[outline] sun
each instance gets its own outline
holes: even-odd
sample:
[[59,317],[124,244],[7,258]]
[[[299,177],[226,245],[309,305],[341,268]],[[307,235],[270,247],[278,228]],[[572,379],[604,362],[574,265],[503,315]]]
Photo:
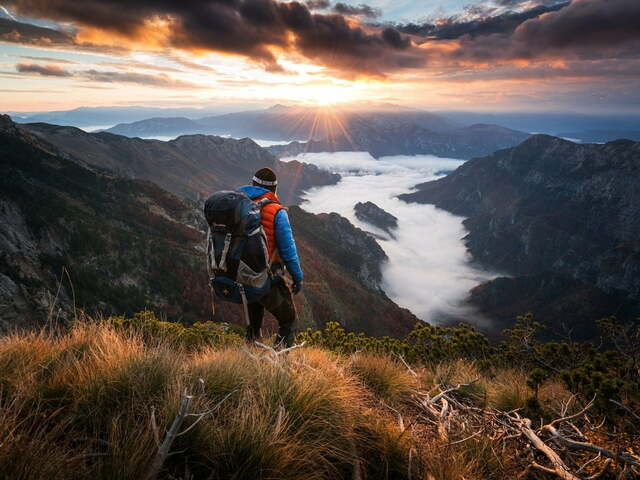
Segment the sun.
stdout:
[[317,85],[306,86],[302,89],[300,101],[317,106],[331,106],[351,102],[358,99],[357,89],[352,86],[329,84]]

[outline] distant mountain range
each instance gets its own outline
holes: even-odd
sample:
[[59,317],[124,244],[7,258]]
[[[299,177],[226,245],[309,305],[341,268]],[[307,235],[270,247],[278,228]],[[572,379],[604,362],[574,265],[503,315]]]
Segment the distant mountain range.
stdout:
[[[3,227],[0,231],[0,330],[42,324],[48,317],[66,319],[73,315],[74,305],[92,312],[127,314],[150,308],[170,319],[188,323],[211,319],[210,296],[203,253],[204,225],[196,203],[169,193],[150,181],[118,177],[108,167],[122,168],[133,148],[152,151],[143,161],[151,163],[151,154],[163,154],[153,142],[120,140],[109,134],[90,135],[75,129],[48,125],[18,126],[6,116],[0,116],[0,221]],[[306,290],[297,298],[302,328],[323,325],[329,321],[338,321],[350,328],[376,335],[401,335],[408,332],[417,320],[410,312],[399,307],[385,296],[379,288],[381,262],[385,261],[385,254],[369,236],[338,215],[313,215],[294,207],[289,211],[306,273]],[[202,142],[210,150],[221,140],[227,148],[254,148],[255,144],[224,139],[187,138],[185,142],[191,150]],[[223,172],[235,166],[237,172],[218,176],[211,191],[244,175],[247,171],[239,166],[245,160],[240,158],[233,164],[218,164],[217,172]],[[241,323],[241,309],[234,305],[218,304],[217,319]],[[45,132],[52,132],[54,144],[45,139]],[[115,161],[117,151],[123,156],[119,163],[99,163]],[[177,160],[173,157],[164,157],[165,165]],[[64,138],[70,138],[65,151]]]
[[[389,104],[362,106],[345,105],[331,109],[275,105],[267,110],[257,110],[252,105],[218,104],[195,108],[160,108],[136,106],[126,107],[84,107],[63,111],[37,112],[9,112],[14,121],[22,123],[42,122],[94,130],[105,129],[117,124],[122,130],[112,132],[128,136],[153,137],[201,133],[253,138],[286,142],[292,141],[323,140],[322,136],[310,137],[309,130],[323,131],[323,122],[310,120],[323,117],[322,112],[351,112],[360,111],[372,116],[381,111],[387,119],[395,115],[431,131],[438,132],[479,124],[496,125],[527,133],[541,133],[570,138],[583,142],[605,142],[623,138],[640,141],[640,114],[623,114],[536,112],[498,112],[438,111],[430,113]],[[297,121],[291,122],[278,117],[287,110],[297,117]],[[262,122],[266,118],[276,118],[276,127]]]
[[352,151],[367,151],[376,156],[409,154],[429,154],[459,158],[469,158],[490,153],[498,149],[513,146],[527,138],[528,134],[494,125],[475,125],[464,127],[443,117],[426,112],[391,106],[380,106],[369,109],[291,107],[277,105],[265,110],[251,111],[208,117],[192,120],[185,118],[154,118],[113,127],[107,132],[133,137],[168,136],[197,133],[218,134],[284,142],[293,141],[290,145],[273,147],[269,150],[280,157],[296,155],[303,152]]
[[266,148],[280,158],[296,156],[303,153],[350,151],[366,151],[376,158],[394,155],[416,155],[425,154],[451,158],[465,159],[488,154],[500,149],[516,145],[530,136],[527,134],[494,125],[476,125],[460,128],[445,132],[436,132],[427,130],[415,124],[395,123],[388,123],[382,126],[376,126],[366,122],[354,122],[346,134],[340,134],[333,138],[318,141],[312,140],[308,142],[295,142],[285,145],[276,145]]
[[81,107],[69,110],[38,112],[9,112],[14,121],[22,123],[33,123],[42,122],[84,128],[103,129],[119,123],[136,121],[154,117],[187,117],[192,118],[227,113],[239,107],[225,107],[224,105],[206,108],[159,108],[139,106],[113,107]]
[[468,125],[477,123],[488,124],[496,124],[513,129],[533,133],[547,134],[559,137],[565,137],[585,143],[603,143],[619,139],[628,139],[640,141],[640,114],[598,114],[543,112],[471,112],[459,111],[455,112],[444,111],[435,113],[453,122]]
[[174,194],[194,199],[220,189],[235,187],[249,182],[254,172],[263,167],[270,167],[277,171],[282,180],[283,187],[281,191],[282,201],[288,204],[298,203],[302,191],[312,186],[332,184],[338,182],[339,176],[323,171],[312,165],[297,162],[287,163],[281,162],[250,139],[237,140],[212,136],[197,135],[183,136],[169,142],[132,138],[106,133],[88,133],[76,128],[38,123],[34,124],[23,124],[23,128],[54,146],[77,161],[96,167],[105,168],[123,177],[150,180]]
[[576,337],[588,337],[594,333],[593,320],[610,315],[631,318],[640,314],[640,191],[638,185],[640,174],[640,143],[622,140],[600,145],[583,145],[544,135],[536,135],[514,148],[499,151],[487,157],[470,160],[447,177],[417,186],[416,191],[399,197],[408,202],[430,203],[458,215],[467,217],[464,223],[469,232],[465,240],[473,259],[484,266],[509,275],[481,285],[472,291],[471,302],[490,318],[500,321],[498,327],[509,326],[517,315],[530,311],[557,329],[562,322],[571,327]]

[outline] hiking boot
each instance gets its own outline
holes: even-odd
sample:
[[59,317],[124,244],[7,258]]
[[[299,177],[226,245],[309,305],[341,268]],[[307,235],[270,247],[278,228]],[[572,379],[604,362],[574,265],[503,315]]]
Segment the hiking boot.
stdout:
[[281,348],[283,349],[292,347],[294,344],[295,336],[291,328],[284,327],[286,328],[281,327],[276,335],[275,344],[276,348]]
[[247,344],[252,344],[256,341],[259,341],[261,338],[261,328],[255,328],[251,326],[246,327],[246,332],[245,336]]

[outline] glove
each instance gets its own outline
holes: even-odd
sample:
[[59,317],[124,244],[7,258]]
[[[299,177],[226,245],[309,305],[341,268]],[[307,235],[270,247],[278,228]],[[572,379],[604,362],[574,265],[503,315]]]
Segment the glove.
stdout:
[[303,287],[303,283],[302,279],[295,279],[293,285],[293,293],[296,295],[301,291]]

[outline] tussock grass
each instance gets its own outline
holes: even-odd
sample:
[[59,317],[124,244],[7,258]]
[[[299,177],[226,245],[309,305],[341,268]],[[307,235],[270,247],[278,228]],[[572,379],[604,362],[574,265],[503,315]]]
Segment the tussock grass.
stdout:
[[[311,480],[352,478],[354,469],[360,469],[362,479],[478,479],[508,478],[487,442],[480,437],[451,447],[444,443],[416,409],[414,394],[437,385],[448,386],[470,383],[455,394],[466,401],[507,410],[524,407],[533,393],[526,387],[526,373],[515,370],[485,373],[473,361],[459,360],[430,365],[413,365],[417,378],[395,357],[374,353],[338,354],[319,347],[300,348],[276,359],[263,349],[238,346],[226,339],[218,343],[195,342],[183,332],[152,337],[147,330],[115,323],[92,321],[74,324],[68,331],[12,334],[0,338],[0,478],[23,479],[41,478],[92,479],[144,478],[157,451],[152,424],[152,414],[162,438],[177,414],[184,390],[193,395],[191,413],[209,412],[193,427],[196,417],[188,417],[182,429],[194,427],[175,441],[171,451],[181,452],[166,459],[160,479],[256,479]],[[539,389],[539,403],[551,409],[569,394],[560,384],[548,381]]]
[[507,369],[494,376],[489,383],[487,389],[487,396],[488,404],[496,409],[509,412],[514,410],[526,408],[528,400],[533,396],[533,392],[527,385],[527,373],[519,370],[515,370]]
[[[369,407],[371,395],[347,358],[316,348],[303,349],[275,361],[260,350],[248,351],[227,345],[186,350],[180,342],[167,337],[151,342],[148,333],[97,322],[76,324],[64,335],[44,332],[7,335],[0,340],[0,430],[0,472],[10,472],[9,478],[84,478],[105,479],[144,478],[157,449],[151,425],[152,410],[162,436],[177,413],[182,393],[186,388],[194,397],[192,412],[211,412],[173,446],[181,454],[169,458],[162,473],[163,478],[184,478],[186,471],[195,478],[312,479],[347,478],[363,454],[388,458],[386,472],[401,471],[406,461],[408,439],[397,439],[392,426],[373,422]],[[380,365],[387,380],[382,390],[386,398],[401,398],[409,389],[403,370],[386,358]],[[379,472],[381,462],[364,462],[363,471]],[[188,418],[184,428],[190,427],[195,418]],[[374,474],[367,478],[391,478]]]
[[416,389],[417,385],[416,380],[399,361],[385,355],[377,355],[369,353],[360,353],[352,356],[350,363],[350,370],[376,395],[388,402],[394,403],[399,402],[408,401]]

